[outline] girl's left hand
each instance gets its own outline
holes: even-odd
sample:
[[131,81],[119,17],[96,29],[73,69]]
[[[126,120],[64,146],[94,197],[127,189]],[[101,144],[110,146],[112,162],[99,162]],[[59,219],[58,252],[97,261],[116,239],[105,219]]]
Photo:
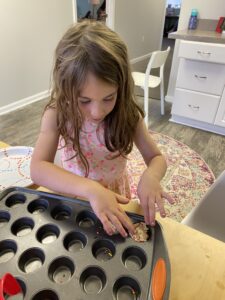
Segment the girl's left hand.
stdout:
[[171,205],[175,202],[174,201],[170,195],[168,193],[164,192],[160,184],[160,181],[153,174],[152,175],[150,170],[146,169],[142,175],[138,185],[137,192],[141,205],[143,209],[145,222],[147,224],[153,226],[155,225],[155,221],[156,207],[158,207],[161,217],[165,217],[166,213],[164,207],[164,203],[163,198],[167,199]]

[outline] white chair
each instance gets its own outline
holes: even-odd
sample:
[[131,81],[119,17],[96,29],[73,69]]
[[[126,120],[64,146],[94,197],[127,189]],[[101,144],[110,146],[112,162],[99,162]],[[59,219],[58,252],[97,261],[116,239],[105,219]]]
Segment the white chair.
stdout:
[[218,178],[217,178],[208,191],[200,201],[197,206],[193,208],[189,214],[180,222],[195,229],[211,236],[224,242],[225,242],[225,170]]
[[[144,89],[144,100],[145,122],[148,127],[148,112],[149,92],[149,88],[154,88],[160,85],[160,93],[161,109],[161,113],[163,116],[165,112],[164,103],[165,99],[164,98],[164,66],[170,50],[169,46],[166,51],[156,51],[152,52],[151,56],[146,69],[145,73],[139,72],[132,72],[132,75],[134,80],[135,86],[138,86]],[[150,75],[151,69],[155,69],[156,68],[160,68],[159,76],[156,76]]]

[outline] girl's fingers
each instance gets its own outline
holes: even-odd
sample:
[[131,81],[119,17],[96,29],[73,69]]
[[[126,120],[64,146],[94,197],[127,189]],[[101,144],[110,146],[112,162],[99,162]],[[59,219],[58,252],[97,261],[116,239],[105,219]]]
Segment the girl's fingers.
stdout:
[[107,234],[111,235],[115,233],[117,230],[123,237],[127,237],[127,233],[125,229],[126,228],[132,234],[134,234],[135,230],[134,226],[128,216],[123,212],[118,211],[117,214],[117,215],[110,213],[98,216],[103,225],[104,229],[105,230]]
[[156,202],[160,213],[161,217],[165,217],[166,215],[166,213],[164,207],[164,203],[162,198],[160,194],[159,196],[156,196]]
[[125,204],[129,203],[130,199],[129,199],[124,196],[118,194],[114,194],[116,195],[117,202],[123,204]]
[[104,216],[100,216],[99,218],[102,223],[103,227],[105,231],[108,235],[112,235],[113,234],[115,229],[113,228],[112,224],[109,220],[106,215],[102,215]]
[[148,202],[148,208],[149,220],[148,224],[150,224],[152,226],[156,225],[155,224],[155,202],[149,201]]
[[162,197],[166,199],[170,204],[174,204],[175,202],[173,198],[167,193],[163,191],[162,193]]
[[[116,229],[123,237],[128,237],[125,228],[132,234],[134,234],[135,230],[134,226],[130,219],[122,209],[123,208],[119,208],[114,212],[109,211],[108,214],[104,214],[99,217],[103,225],[105,231],[110,235],[114,234]],[[166,215],[163,201],[162,197],[166,199],[169,203],[173,204],[174,202],[173,198],[167,193],[162,191],[161,195],[156,197],[152,202],[149,197],[143,201],[142,199],[142,207],[143,207],[145,223],[154,227],[155,223],[155,217],[156,211],[155,204],[157,204],[161,217],[165,217]],[[128,203],[130,200],[127,198],[116,193],[116,198],[119,203],[124,204]]]
[[149,210],[148,203],[147,199],[144,199],[139,197],[140,199],[140,200],[142,207],[143,210],[145,223],[148,225],[150,225],[150,221]]
[[123,237],[127,237],[127,233],[126,231],[119,220],[115,215],[111,215],[110,218],[111,224],[113,224],[117,230]]
[[155,209],[153,204],[150,202],[148,198],[145,198],[147,199],[143,202],[144,204],[143,208],[144,214],[145,223],[148,225],[155,225],[153,224],[154,222],[155,217],[154,214],[154,209]]
[[124,211],[120,211],[117,216],[117,217],[124,227],[127,228],[127,229],[130,234],[134,234],[135,233],[135,229],[134,225],[130,219]]
[[143,198],[141,201],[144,214],[145,223],[148,225],[154,226],[155,224],[155,219],[156,209],[155,204],[158,207],[161,217],[165,217],[166,215],[166,214],[164,206],[164,202],[162,198],[165,198],[170,204],[174,204],[175,202],[173,198],[167,193],[163,191],[162,190],[161,195],[155,196],[155,198],[153,202],[150,197],[147,198],[143,200]]

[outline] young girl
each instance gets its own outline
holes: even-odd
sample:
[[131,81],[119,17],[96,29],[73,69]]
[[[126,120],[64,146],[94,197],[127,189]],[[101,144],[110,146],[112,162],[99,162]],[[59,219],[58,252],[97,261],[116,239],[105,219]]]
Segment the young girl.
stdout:
[[[130,196],[129,184],[126,168],[127,155],[131,152],[134,142],[142,155],[146,164],[146,169],[142,175],[137,189],[139,199],[144,211],[145,224],[155,225],[155,206],[158,206],[161,216],[165,216],[163,198],[167,198],[172,204],[172,199],[161,189],[160,182],[166,171],[166,162],[150,135],[143,121],[143,111],[135,104],[134,87],[126,47],[117,34],[101,23],[97,22],[83,21],[70,28],[62,38],[57,47],[55,55],[55,63],[53,73],[53,87],[51,97],[43,115],[40,133],[36,144],[31,163],[31,177],[34,182],[57,192],[69,194],[76,197],[88,199],[95,213],[102,223],[106,232],[110,235],[116,230],[123,236],[127,236],[127,231],[134,234],[134,225],[118,203],[128,203]],[[58,147],[61,153],[62,167],[55,165],[54,159]]]

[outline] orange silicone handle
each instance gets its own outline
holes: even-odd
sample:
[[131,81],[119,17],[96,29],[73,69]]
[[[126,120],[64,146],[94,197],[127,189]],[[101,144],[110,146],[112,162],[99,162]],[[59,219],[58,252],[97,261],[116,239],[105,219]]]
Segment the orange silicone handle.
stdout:
[[166,285],[166,266],[165,261],[163,258],[159,258],[156,263],[153,271],[152,282],[152,296],[153,300],[162,300],[163,298],[164,293]]

